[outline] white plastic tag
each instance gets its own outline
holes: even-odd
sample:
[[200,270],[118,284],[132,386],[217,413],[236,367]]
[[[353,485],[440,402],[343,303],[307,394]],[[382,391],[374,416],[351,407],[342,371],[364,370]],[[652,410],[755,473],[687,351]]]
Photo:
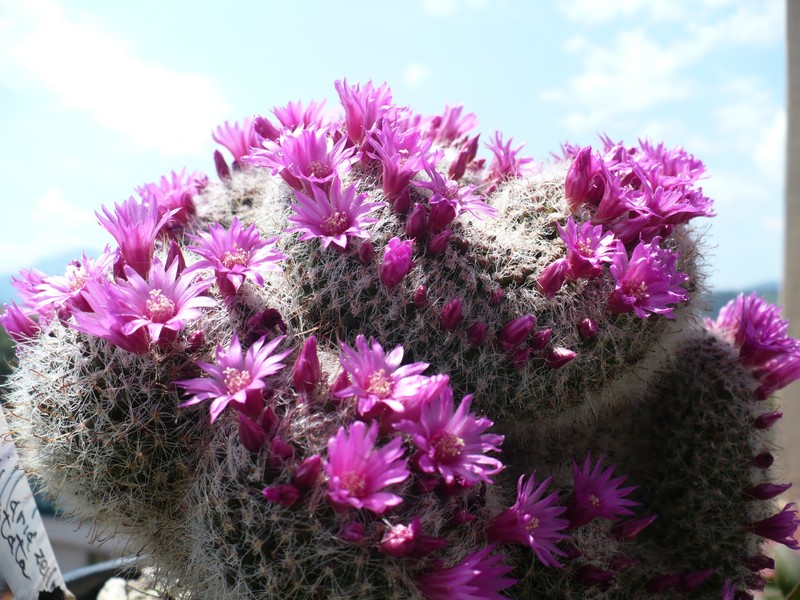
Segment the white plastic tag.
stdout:
[[19,465],[17,450],[11,437],[6,419],[0,405],[0,571],[17,599],[22,600],[31,600],[43,597],[72,598],[65,585],[25,473]]

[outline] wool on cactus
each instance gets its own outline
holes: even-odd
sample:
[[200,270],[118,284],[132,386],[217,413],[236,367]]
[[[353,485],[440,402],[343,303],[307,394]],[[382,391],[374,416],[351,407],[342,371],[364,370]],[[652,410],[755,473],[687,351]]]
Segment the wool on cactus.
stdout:
[[477,118],[458,105],[430,118],[394,104],[389,86],[341,81],[335,82],[342,108],[326,113],[323,103],[296,103],[216,128],[211,135],[222,147],[213,156],[218,182],[183,170],[137,188],[138,195],[96,214],[118,245],[94,259],[83,256],[57,277],[25,270],[13,281],[20,298],[7,308],[1,323],[17,343],[18,363],[6,389],[22,461],[66,512],[93,523],[98,535],[125,535],[129,550],[150,566],[158,587],[181,599],[417,598],[744,598],[764,585],[765,539],[796,547],[797,509],[775,500],[790,484],[774,480],[771,428],[781,414],[772,394],[800,376],[800,341],[791,338],[778,310],[754,295],[738,297],[715,320],[703,319],[702,241],[689,221],[714,214],[699,184],[705,166],[685,150],[644,141],[629,147],[603,136],[596,148],[567,145],[549,162],[536,162],[497,131],[486,147],[492,160],[479,157]]

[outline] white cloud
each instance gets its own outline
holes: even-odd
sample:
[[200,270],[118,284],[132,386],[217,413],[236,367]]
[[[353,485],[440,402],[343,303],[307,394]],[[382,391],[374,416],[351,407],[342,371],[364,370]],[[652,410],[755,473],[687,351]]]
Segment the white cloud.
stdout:
[[465,8],[470,8],[475,9],[482,8],[487,5],[487,0],[421,0],[422,8],[424,12],[436,16],[450,16]]
[[432,75],[431,70],[425,66],[415,63],[408,65],[405,71],[404,76],[405,81],[408,86],[414,88],[420,85]]
[[21,264],[30,265],[57,252],[72,249],[85,249],[88,254],[112,241],[110,237],[98,224],[94,214],[79,207],[67,200],[60,189],[52,188],[37,200],[31,208],[28,221],[32,225],[24,227],[24,233],[17,236],[6,235],[0,242],[0,273],[16,272]]
[[114,34],[93,23],[68,17],[56,0],[34,0],[24,2],[3,2],[5,34],[0,44],[0,63],[5,63],[4,71],[11,71],[11,76],[47,90],[67,109],[85,112],[100,126],[123,135],[129,142],[142,149],[155,150],[166,156],[194,153],[207,142],[210,129],[225,118],[227,106],[220,92],[209,79],[201,75],[174,71],[163,65],[141,61],[131,47]]

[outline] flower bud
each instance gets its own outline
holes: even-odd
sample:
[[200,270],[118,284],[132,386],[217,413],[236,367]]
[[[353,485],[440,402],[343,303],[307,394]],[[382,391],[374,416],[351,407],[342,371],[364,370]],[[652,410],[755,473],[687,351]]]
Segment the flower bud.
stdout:
[[433,232],[439,232],[452,223],[456,216],[456,207],[449,201],[444,200],[431,204],[430,213],[429,226]]
[[427,289],[425,285],[420,285],[415,291],[413,295],[412,300],[415,306],[419,308],[424,307],[427,302]]
[[771,467],[774,461],[774,456],[770,453],[765,451],[759,454],[755,457],[753,461],[756,467],[762,469],[766,469]]
[[275,503],[280,504],[285,507],[290,507],[300,498],[300,492],[294,485],[288,484],[281,484],[281,485],[265,487],[262,491],[262,495],[268,500]]
[[354,521],[345,525],[339,533],[339,538],[345,542],[356,543],[360,543],[364,538],[364,529],[361,523]]
[[395,237],[389,240],[385,249],[380,270],[380,281],[386,287],[391,289],[397,286],[411,269],[414,265],[412,258],[413,249],[411,240],[401,241],[399,238]]
[[217,174],[220,180],[231,180],[231,172],[229,167],[223,155],[219,150],[215,150],[213,156],[214,161]]
[[638,535],[656,519],[658,515],[649,515],[649,516],[617,522],[611,527],[610,532],[615,538],[622,540],[629,540],[634,538]]
[[592,587],[597,585],[602,586],[610,583],[616,574],[611,571],[606,571],[592,565],[584,565],[575,573],[575,578],[586,587]]
[[322,460],[320,456],[315,454],[303,460],[293,473],[292,482],[298,489],[306,489],[312,487],[316,482],[322,469]]
[[240,412],[238,414],[240,439],[245,448],[251,452],[257,452],[263,447],[266,442],[266,434],[260,426],[244,414]]
[[779,411],[773,411],[775,412],[764,413],[760,415],[755,419],[754,424],[755,429],[768,429],[772,427],[783,415],[783,413]]
[[371,262],[373,258],[375,253],[374,248],[370,240],[365,240],[359,245],[358,254],[358,258],[363,264],[367,264]]
[[530,346],[534,351],[539,352],[545,349],[550,341],[552,334],[552,329],[550,328],[545,329],[534,332],[531,338]]
[[462,302],[460,298],[455,298],[446,304],[442,309],[440,316],[440,327],[446,331],[450,331],[456,328],[462,319]]
[[263,138],[275,141],[280,137],[280,132],[267,118],[260,116],[255,118],[253,125],[256,133]]
[[321,377],[321,369],[317,352],[317,345],[315,336],[311,335],[305,342],[293,366],[292,374],[294,389],[303,394],[311,393],[315,388]]
[[450,229],[445,229],[431,238],[428,242],[427,250],[433,257],[444,253],[447,249],[452,232]]
[[767,482],[743,489],[741,493],[744,498],[754,500],[769,500],[776,497],[789,489],[792,485],[791,483],[777,484]]
[[680,578],[679,587],[680,590],[685,593],[689,593],[696,590],[717,571],[714,567],[702,570],[682,574]]
[[593,339],[597,336],[599,328],[597,323],[594,319],[588,318],[583,318],[579,324],[578,328],[581,339],[585,341],[589,341]]
[[421,237],[425,234],[427,227],[427,217],[425,207],[420,203],[415,203],[409,216],[406,222],[406,234],[409,238],[416,239]]
[[567,259],[563,258],[555,261],[545,268],[537,280],[537,285],[541,293],[547,297],[552,297],[560,290],[565,280],[568,269],[568,264]]
[[537,321],[535,315],[524,315],[506,323],[498,335],[498,341],[501,347],[507,350],[512,350],[517,346],[524,343]]
[[496,305],[502,301],[506,294],[505,290],[501,287],[497,287],[492,290],[490,297],[490,303]]
[[467,333],[468,342],[473,346],[480,346],[485,341],[487,333],[486,323],[478,322],[471,325],[468,330]]
[[288,444],[277,436],[272,439],[270,446],[270,453],[269,460],[270,466],[277,468],[282,466],[293,458],[294,454],[294,450],[292,446]]
[[557,369],[562,367],[566,364],[574,359],[577,355],[574,351],[561,347],[558,347],[551,349],[545,359],[545,365],[552,369]]

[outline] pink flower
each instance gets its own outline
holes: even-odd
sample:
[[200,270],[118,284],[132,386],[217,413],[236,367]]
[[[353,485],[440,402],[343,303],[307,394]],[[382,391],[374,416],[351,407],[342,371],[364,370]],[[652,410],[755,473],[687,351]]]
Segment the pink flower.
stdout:
[[384,252],[380,270],[380,281],[386,287],[391,289],[400,284],[405,276],[415,266],[412,260],[413,250],[413,240],[408,240],[402,241],[397,237],[393,237],[388,242]]
[[274,354],[272,353],[285,336],[279,336],[265,344],[265,338],[261,338],[252,345],[243,356],[238,337],[234,334],[227,350],[218,344],[216,352],[216,365],[198,361],[197,365],[210,376],[177,381],[173,382],[193,396],[180,405],[187,406],[211,399],[210,415],[212,424],[229,403],[233,403],[235,408],[246,413],[256,413],[264,406],[261,391],[265,386],[265,378],[281,370],[285,365],[279,361],[291,353],[291,349]]
[[254,223],[245,229],[235,216],[228,230],[217,223],[212,223],[207,231],[188,237],[198,244],[187,248],[203,257],[186,271],[193,272],[206,268],[213,268],[218,286],[223,294],[235,293],[247,278],[261,286],[265,285],[261,271],[281,271],[276,262],[287,257],[273,248],[277,238],[264,239],[260,235]]
[[603,456],[599,458],[596,464],[592,466],[591,456],[589,453],[580,469],[573,459],[574,490],[569,500],[567,510],[565,515],[569,521],[571,529],[577,528],[597,518],[614,519],[618,517],[635,514],[628,508],[639,503],[624,497],[635,490],[637,486],[620,487],[627,478],[623,476],[613,477],[614,467],[603,468]]
[[566,257],[569,267],[567,275],[570,279],[575,280],[582,278],[593,278],[599,276],[603,269],[603,264],[611,262],[616,249],[614,234],[609,232],[604,234],[602,225],[593,226],[589,221],[578,226],[570,215],[564,229],[560,224],[556,224],[559,234],[566,245]]
[[243,158],[250,153],[251,148],[258,145],[258,136],[255,131],[253,119],[247,117],[243,119],[241,126],[237,121],[230,125],[227,120],[212,132],[212,137],[214,141],[228,149],[233,157],[233,167],[236,169],[241,167]]
[[89,306],[83,298],[83,292],[87,282],[107,278],[114,262],[118,256],[117,252],[111,252],[107,246],[97,259],[87,258],[84,253],[82,259],[73,261],[67,265],[64,276],[46,277],[37,287],[37,291],[32,298],[37,310],[54,310],[71,312],[72,308],[76,307],[84,311],[89,310]]
[[565,181],[565,196],[569,207],[572,212],[576,212],[585,204],[590,206],[597,207],[605,194],[607,182],[609,178],[603,162],[593,154],[591,146],[586,146],[579,150],[572,161],[568,170]]
[[797,510],[794,503],[789,503],[778,513],[772,516],[749,524],[746,528],[756,535],[766,538],[785,545],[790,548],[796,550],[800,549],[800,545],[794,537],[800,522],[797,516]]
[[678,256],[676,252],[659,248],[660,238],[656,237],[649,243],[641,242],[634,248],[629,259],[624,246],[618,242],[610,269],[616,283],[615,288],[609,300],[609,307],[613,314],[632,311],[640,318],[647,318],[650,314],[660,314],[673,319],[673,309],[669,305],[688,300],[688,293],[680,286],[688,279],[688,275],[678,272],[676,267]]
[[376,124],[379,118],[385,116],[392,108],[392,98],[391,91],[388,86],[384,84],[376,88],[370,80],[363,88],[358,84],[349,87],[346,79],[335,82],[335,87],[345,112],[345,120],[347,136],[354,145],[361,146],[365,140],[367,133],[371,131]]
[[171,172],[170,177],[162,176],[158,183],[148,183],[136,189],[145,204],[153,203],[157,206],[159,218],[169,213],[171,214],[164,228],[171,233],[182,230],[197,213],[193,198],[198,195],[208,183],[208,178],[200,173],[187,174],[185,168],[178,173]]
[[328,190],[334,178],[340,178],[350,171],[353,163],[358,160],[354,148],[344,146],[347,140],[343,137],[334,144],[326,130],[314,129],[302,129],[284,136],[277,142],[265,141],[263,149],[253,149],[251,153],[243,159],[247,163],[260,167],[272,168],[272,175],[279,174],[293,189],[311,193],[311,189],[315,185]]
[[463,139],[469,131],[473,130],[479,124],[476,115],[472,113],[468,113],[462,116],[463,105],[452,106],[446,105],[442,115],[438,115],[429,119],[426,127],[428,134],[436,143],[447,144],[457,142]]
[[567,508],[557,505],[559,495],[555,492],[543,497],[552,479],[548,478],[537,485],[534,472],[523,486],[524,475],[518,481],[516,502],[507,510],[495,517],[490,523],[487,530],[488,540],[495,542],[514,542],[530,547],[543,564],[553,567],[561,566],[553,555],[566,556],[566,553],[556,547],[555,543],[568,537],[559,531],[568,528],[569,523],[566,519],[558,518]]
[[507,597],[498,593],[512,586],[518,581],[505,576],[513,569],[504,563],[502,554],[490,555],[495,546],[492,544],[469,555],[460,563],[450,568],[433,571],[420,576],[416,581],[419,591],[429,600],[503,600]]
[[413,128],[401,131],[396,123],[390,123],[384,119],[381,129],[376,130],[376,140],[373,146],[373,155],[381,161],[382,169],[382,189],[388,200],[393,201],[403,193],[414,176],[425,167],[427,160],[434,160],[440,156],[430,157],[432,140],[423,138],[419,129]]
[[358,421],[351,424],[348,429],[340,427],[336,436],[328,441],[328,459],[324,468],[328,478],[328,497],[338,510],[345,510],[349,508],[365,508],[379,514],[402,502],[402,498],[395,494],[379,491],[388,486],[402,482],[410,475],[404,458],[401,437],[395,437],[386,445],[378,449],[374,446],[378,435],[378,424],[373,422],[368,430],[365,423]]
[[186,322],[198,318],[201,314],[200,308],[214,306],[216,301],[208,296],[200,295],[211,283],[202,281],[194,282],[192,277],[178,274],[178,261],[173,261],[166,270],[159,259],[155,257],[146,280],[138,275],[132,268],[126,265],[125,270],[128,280],[118,282],[118,298],[121,305],[118,312],[123,317],[127,317],[127,321],[122,328],[123,333],[130,335],[145,327],[151,344],[173,340],[176,333],[181,330]]
[[389,527],[377,547],[379,552],[399,558],[408,557],[421,558],[445,546],[447,542],[442,538],[422,535],[422,525],[419,517],[415,517],[408,525],[398,524]]
[[285,130],[292,131],[301,127],[308,129],[326,129],[328,125],[328,118],[323,112],[325,101],[320,102],[310,101],[307,106],[303,107],[302,101],[290,102],[284,107],[273,107],[272,112],[281,124]]
[[428,161],[425,165],[425,170],[431,181],[415,181],[414,185],[431,190],[433,192],[429,200],[432,208],[436,205],[442,203],[450,205],[454,210],[455,218],[468,211],[478,219],[495,218],[500,214],[495,208],[485,202],[483,197],[473,193],[477,186],[472,185],[460,186],[458,182],[443,175],[437,170],[435,162]]
[[459,406],[454,408],[453,390],[448,386],[422,406],[419,421],[403,420],[395,425],[395,429],[411,435],[419,452],[416,460],[419,467],[425,473],[439,472],[449,485],[458,477],[467,482],[492,482],[489,476],[497,473],[504,467],[499,460],[484,455],[490,451],[498,451],[503,441],[503,435],[483,433],[494,424],[486,417],[477,418],[474,414],[469,412],[472,395],[465,396]]
[[355,350],[344,343],[340,343],[341,351],[340,362],[350,381],[349,385],[335,392],[334,396],[342,398],[354,395],[358,400],[358,413],[363,417],[370,418],[379,414],[381,410],[386,409],[402,415],[408,412],[419,414],[419,405],[428,395],[426,390],[429,378],[420,375],[429,365],[423,361],[401,366],[404,350],[402,346],[397,346],[387,355],[380,344],[372,337],[368,343],[364,335],[359,334],[356,339]]
[[116,240],[125,263],[141,276],[146,277],[149,270],[155,247],[155,240],[161,230],[179,209],[172,209],[160,215],[157,203],[139,203],[132,196],[121,204],[115,204],[115,209],[113,213],[105,206],[101,207],[103,214],[96,213],[98,220]]
[[486,181],[491,184],[490,189],[492,189],[499,183],[507,179],[515,178],[523,176],[526,170],[525,166],[534,160],[528,157],[517,157],[524,144],[521,144],[514,149],[510,148],[513,138],[504,143],[500,132],[496,130],[494,138],[487,146],[494,156],[486,176]]
[[39,324],[31,318],[33,311],[21,309],[15,302],[8,303],[4,312],[0,317],[0,324],[9,336],[17,343],[21,343],[36,337],[39,332],[40,328]]
[[366,215],[383,205],[379,203],[365,203],[366,193],[356,195],[356,189],[353,184],[342,190],[341,180],[337,177],[332,180],[329,191],[312,184],[313,199],[302,192],[294,191],[298,204],[290,206],[296,213],[288,217],[288,221],[297,224],[285,231],[292,232],[299,231],[303,233],[299,240],[304,241],[315,238],[320,238],[323,248],[327,248],[332,244],[341,251],[346,249],[349,236],[365,239],[369,238],[369,233],[363,228],[377,220]]

